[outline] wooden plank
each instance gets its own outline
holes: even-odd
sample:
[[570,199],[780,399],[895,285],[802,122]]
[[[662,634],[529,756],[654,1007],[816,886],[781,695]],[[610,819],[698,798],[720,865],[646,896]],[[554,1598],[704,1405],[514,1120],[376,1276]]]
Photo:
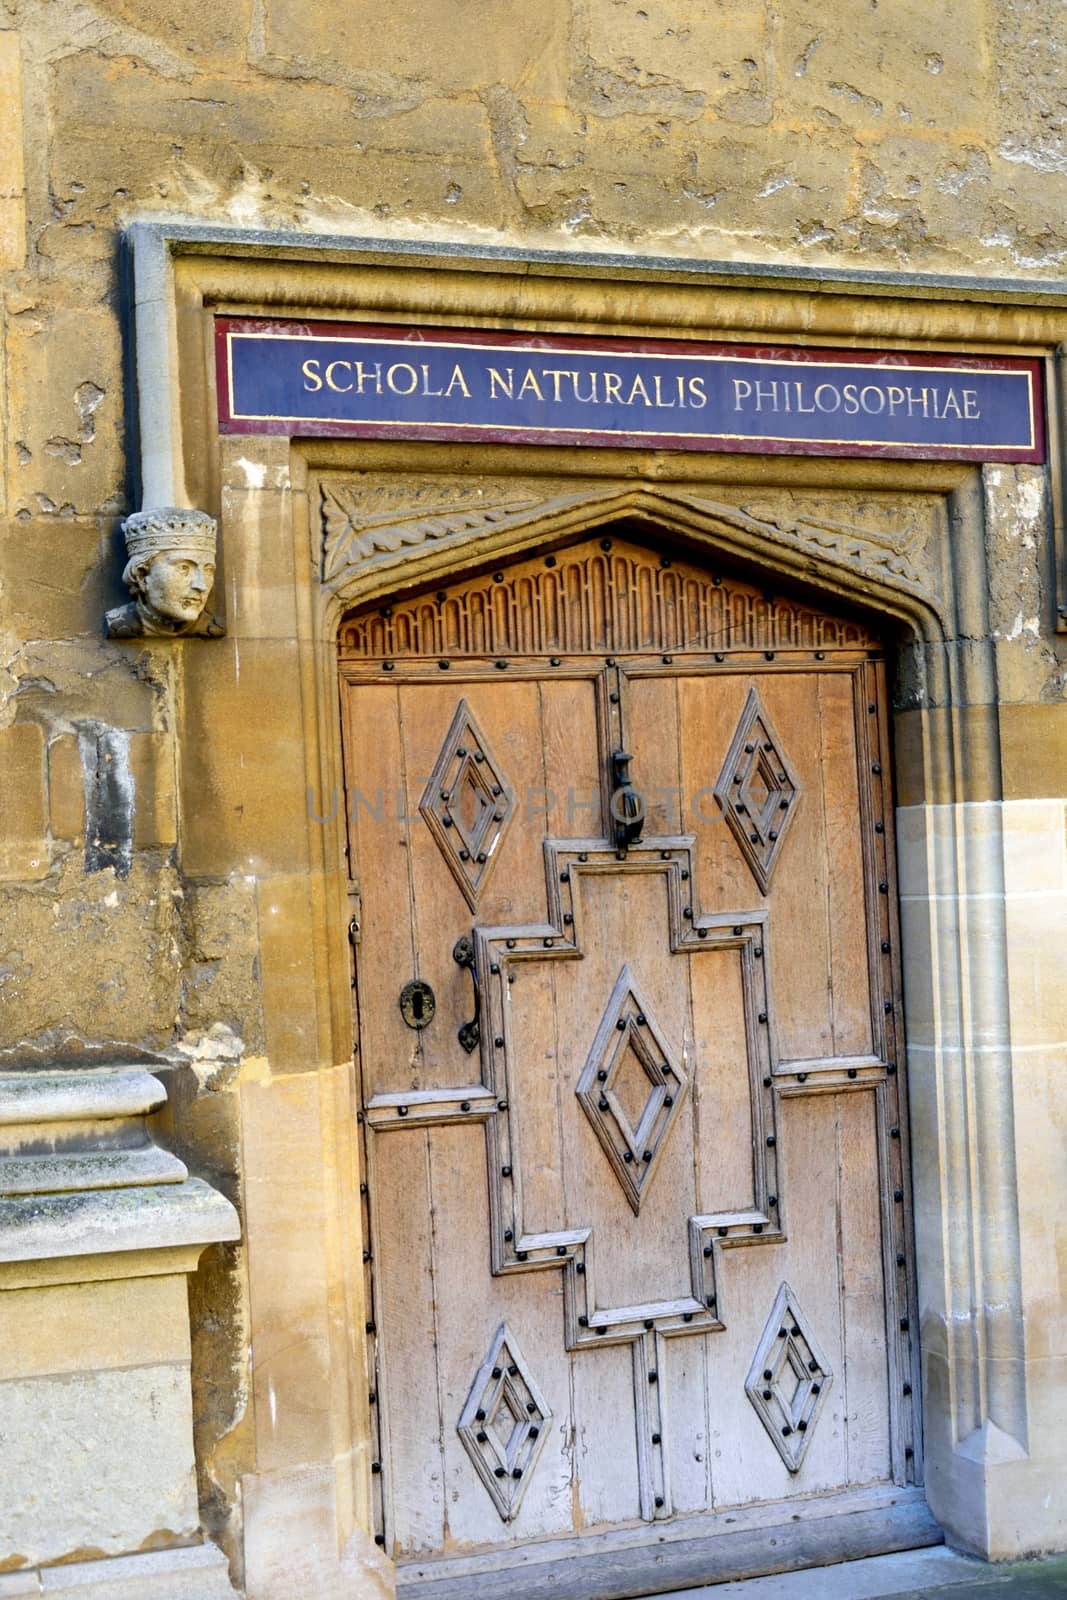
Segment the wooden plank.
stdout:
[[709,1457],[709,1426],[705,1344],[718,1335],[666,1337],[660,1341],[666,1412],[664,1442],[673,1507],[675,1514],[703,1511],[711,1505],[711,1490]]
[[[827,889],[827,847],[819,723],[819,680],[817,674],[766,674],[758,680],[760,694],[803,790],[796,801],[776,865],[770,891],[771,921],[769,939],[776,1053],[782,1059],[829,1056],[834,1049],[831,1002],[831,946]],[[861,962],[866,959],[863,942],[850,958]]]
[[678,678],[640,678],[630,677],[625,682],[624,712],[628,747],[634,756],[632,774],[635,786],[644,798],[646,809],[644,835],[676,835],[688,830],[692,820],[687,816],[679,770]]
[[825,869],[830,955],[832,1054],[837,1055],[861,1055],[873,1052],[867,948],[869,908],[866,904],[855,726],[855,697],[852,677],[839,673],[822,673],[817,681],[826,859]]
[[843,1094],[836,1096],[840,1271],[844,1349],[843,1376],[845,1392],[847,1475],[851,1485],[886,1480],[890,1475],[890,1404],[885,1326],[885,1292],[881,1243],[882,1223],[876,1172],[878,1168],[875,1094]]
[[576,1352],[572,1358],[572,1371],[575,1437],[575,1526],[583,1529],[637,1518],[640,1514],[631,1347],[622,1345]]
[[[815,1426],[801,1470],[795,1480],[796,1490],[828,1489],[848,1483],[846,1435],[848,1405],[844,1369],[845,1352],[842,1322],[840,1161],[835,1096],[818,1095],[780,1102],[779,1142],[785,1222],[790,1237],[782,1274],[793,1290],[806,1321],[831,1367],[833,1381]],[[855,1159],[863,1166],[859,1180],[877,1191],[876,1165],[857,1150]]]
[[[453,1550],[469,1544],[496,1544],[570,1530],[572,1520],[571,1483],[570,1370],[563,1342],[562,1298],[559,1274],[551,1272],[493,1277],[490,1270],[484,1148],[481,1130],[449,1126],[430,1131],[431,1202],[434,1219],[433,1244],[447,1544]],[[504,1523],[483,1487],[455,1428],[474,1380],[500,1324],[506,1323],[552,1413],[545,1441],[514,1521]]]
[[378,1395],[382,1435],[387,1536],[393,1553],[402,1555],[443,1546],[445,1521],[441,1421],[436,1370],[437,1337],[431,1252],[431,1215],[427,1133],[415,1130],[402,1136],[370,1136],[369,1181],[375,1275],[375,1319],[378,1331]]
[[[508,1029],[509,1097],[512,1139],[522,1183],[522,1232],[544,1232],[562,1227],[566,1208],[563,1190],[561,1119],[574,1113],[573,1084],[561,1093],[556,998],[557,963],[516,963],[508,993]],[[557,837],[585,837],[602,827],[600,774],[597,757],[596,706],[592,680],[548,680],[540,685],[539,704],[542,747],[541,775],[545,813],[521,818],[521,826]],[[531,900],[531,921],[539,909]]]
[[704,913],[759,908],[765,903],[738,849],[712,792],[741,715],[752,679],[740,674],[726,676],[681,678],[678,683],[679,732],[681,755],[679,780],[683,786],[684,828],[695,835],[695,892]]
[[[402,686],[400,690],[409,840],[412,903],[408,913],[414,923],[417,952],[417,975],[430,983],[438,1000],[435,1021],[419,1034],[419,1088],[466,1082],[477,1073],[478,1055],[466,1056],[457,1039],[458,1025],[473,1014],[471,977],[453,960],[453,946],[476,923],[544,918],[544,876],[541,855],[541,821],[528,825],[528,798],[542,785],[543,777],[537,709],[538,689],[534,682],[462,683],[454,673],[447,681]],[[439,843],[419,813],[419,804],[459,706],[465,700],[488,747],[488,753],[513,797],[514,809],[500,843],[497,858],[482,887],[477,908],[472,911],[444,857]],[[395,994],[384,992],[382,1009],[396,1009]],[[409,974],[392,973],[389,982],[395,991]],[[393,916],[402,916],[401,906],[394,906]]]
[[721,1519],[703,1536],[666,1539],[660,1524],[639,1543],[608,1534],[572,1541],[565,1552],[553,1546],[486,1563],[484,1570],[449,1571],[449,1564],[422,1564],[397,1568],[397,1589],[399,1600],[500,1600],[560,1600],[560,1596],[581,1596],[583,1600],[628,1600],[631,1596],[726,1582],[854,1560],[871,1555],[941,1545],[944,1536],[918,1491],[900,1489],[887,1504],[833,1514],[833,1503],[799,1502],[789,1517],[782,1518],[782,1507],[767,1508],[757,1525],[733,1526]]
[[359,1010],[359,1040],[364,1096],[417,1087],[421,1063],[420,1037],[404,1024],[395,1000],[401,984],[416,971],[415,935],[408,909],[410,901],[408,827],[404,819],[403,753],[400,742],[398,692],[393,686],[366,685],[344,690],[346,721],[346,783],[350,821],[351,873],[360,886],[362,938],[357,950],[357,994]]
[[690,1123],[679,1119],[668,1135],[666,1146],[637,1216],[632,1213],[608,1161],[575,1096],[576,1084],[623,966],[629,963],[661,1033],[692,1071],[692,1050],[684,956],[672,956],[666,944],[667,903],[665,875],[621,871],[609,876],[587,875],[581,880],[583,956],[579,962],[559,963],[556,975],[559,1035],[563,1054],[561,1092],[568,1227],[593,1227],[594,1272],[592,1279],[596,1305],[607,1308],[689,1295],[691,1284],[685,1218],[695,1207]]
[[755,1200],[751,1118],[752,1114],[740,952],[736,949],[710,949],[694,954],[690,961],[694,1020],[694,1086],[695,1142],[698,1166],[697,1210],[702,1213],[751,1209]]

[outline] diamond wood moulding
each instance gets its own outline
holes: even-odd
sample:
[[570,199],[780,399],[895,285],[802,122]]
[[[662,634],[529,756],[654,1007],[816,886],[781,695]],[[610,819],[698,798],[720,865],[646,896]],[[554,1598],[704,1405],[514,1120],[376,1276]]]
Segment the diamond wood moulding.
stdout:
[[476,908],[481,887],[492,867],[513,810],[513,800],[499,768],[465,701],[460,702],[418,807],[471,909]]
[[762,893],[768,893],[773,870],[801,795],[800,785],[785,754],[782,741],[776,732],[755,688],[751,688],[713,793]]
[[507,1326],[501,1325],[473,1382],[456,1428],[462,1443],[503,1522],[511,1521],[517,1514],[545,1440],[552,1414]]
[[746,1392],[771,1440],[791,1474],[799,1472],[833,1377],[788,1284],[781,1285],[745,1382]]
[[651,1183],[661,1154],[688,1087],[687,1079],[641,996],[629,967],[625,965],[616,982],[576,1088],[576,1094],[635,1215],[639,1212],[642,1198]]
[[340,652],[345,660],[399,660],[403,658],[657,652],[661,653],[875,648],[878,642],[859,622],[829,617],[790,599],[774,597],[740,581],[722,579],[684,561],[615,537],[592,539],[553,554],[514,564],[450,591],[440,591],[349,618],[340,629]]

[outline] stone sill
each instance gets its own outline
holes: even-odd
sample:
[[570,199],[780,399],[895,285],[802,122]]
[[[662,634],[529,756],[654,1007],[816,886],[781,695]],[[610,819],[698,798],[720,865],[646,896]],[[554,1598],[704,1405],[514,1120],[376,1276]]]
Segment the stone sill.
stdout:
[[39,1261],[90,1254],[147,1251],[179,1246],[199,1246],[240,1237],[239,1215],[227,1199],[202,1180],[194,1179],[128,1188],[0,1198],[0,1263]]

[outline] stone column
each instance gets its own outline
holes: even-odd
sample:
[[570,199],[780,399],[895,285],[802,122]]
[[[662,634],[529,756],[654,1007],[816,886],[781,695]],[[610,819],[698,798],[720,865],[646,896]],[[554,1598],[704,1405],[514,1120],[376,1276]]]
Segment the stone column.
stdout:
[[136,1067],[0,1074],[0,1429],[0,1572],[6,1573],[4,1595],[38,1594],[58,1585],[74,1599],[128,1594],[134,1600],[233,1600],[225,1558],[200,1533],[193,1445],[187,1281],[206,1245],[239,1237],[239,1220],[232,1204],[151,1139],[145,1118],[167,1099],[162,1084],[148,1070]]

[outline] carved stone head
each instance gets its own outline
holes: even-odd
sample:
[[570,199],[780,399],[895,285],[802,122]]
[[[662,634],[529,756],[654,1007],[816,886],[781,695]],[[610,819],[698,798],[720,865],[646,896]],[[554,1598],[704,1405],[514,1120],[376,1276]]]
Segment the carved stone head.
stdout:
[[132,603],[107,613],[108,634],[112,637],[167,636],[222,632],[221,626],[203,614],[214,582],[217,533],[216,521],[205,512],[182,509],[156,509],[132,514],[123,524],[128,559],[122,577],[134,598]]

